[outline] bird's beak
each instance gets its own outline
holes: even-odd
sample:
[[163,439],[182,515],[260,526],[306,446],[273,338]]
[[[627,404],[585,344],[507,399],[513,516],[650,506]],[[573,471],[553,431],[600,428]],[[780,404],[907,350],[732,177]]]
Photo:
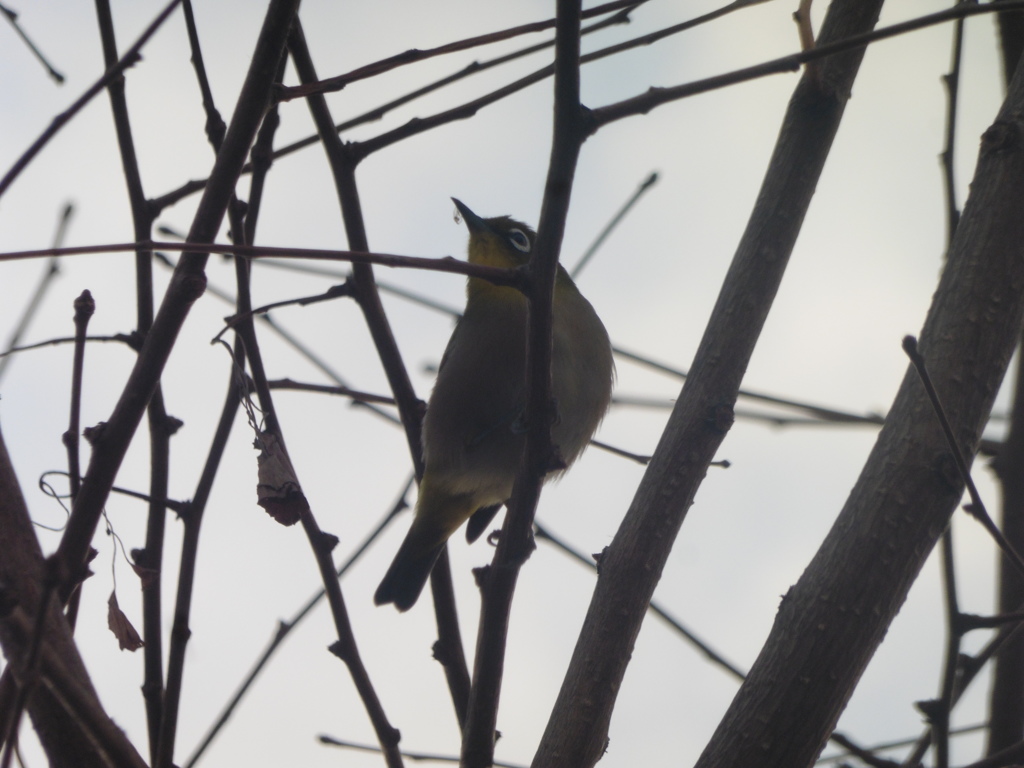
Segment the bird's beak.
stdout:
[[484,219],[476,214],[463,203],[455,197],[451,198],[459,212],[465,221],[467,226],[471,232],[487,231],[489,227]]

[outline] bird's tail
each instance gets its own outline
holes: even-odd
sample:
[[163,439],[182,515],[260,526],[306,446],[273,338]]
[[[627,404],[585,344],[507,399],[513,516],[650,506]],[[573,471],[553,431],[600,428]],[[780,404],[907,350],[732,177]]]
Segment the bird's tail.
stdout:
[[411,527],[388,570],[374,595],[374,600],[377,605],[392,603],[401,611],[407,611],[417,601],[436,561],[451,534],[470,516],[477,506],[470,494],[448,494],[426,479],[421,486],[416,513]]
[[406,611],[415,604],[446,541],[446,537],[437,542],[436,531],[423,531],[424,526],[416,526],[421,521],[417,518],[398,551],[392,563],[374,594],[374,601],[378,606],[393,602],[399,611]]

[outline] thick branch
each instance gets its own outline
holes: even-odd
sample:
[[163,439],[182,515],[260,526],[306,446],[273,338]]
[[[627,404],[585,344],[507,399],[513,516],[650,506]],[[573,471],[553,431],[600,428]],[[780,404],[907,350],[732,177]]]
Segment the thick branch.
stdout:
[[[594,765],[605,749],[612,709],[647,607],[682,522],[705,473],[733,420],[733,406],[747,365],[774,298],[843,113],[862,55],[859,51],[825,59],[815,73],[804,75],[793,97],[757,203],[733,261],[679,400],[623,523],[602,558],[597,586],[565,680],[533,764],[535,768]],[[834,3],[821,33],[824,41],[839,39],[871,29],[876,20],[880,1]]]
[[[815,758],[963,493],[963,486],[916,373],[909,370],[873,450],[841,514],[802,577],[784,599],[768,641],[697,766],[808,766]],[[976,175],[939,285],[920,336],[920,347],[962,449],[973,454],[1020,332],[1024,309],[1024,222],[1018,212],[1024,188],[1024,79],[1018,71],[1000,115],[983,137]]]
[[[134,766],[143,762],[126,738],[109,720],[97,699],[58,602],[50,599],[45,629],[41,679],[28,702],[28,712],[50,764],[56,768],[108,768],[107,755],[111,750],[134,755]],[[0,647],[13,670],[19,674],[28,652],[32,632],[14,620],[36,611],[42,592],[44,561],[21,490],[3,440],[0,434],[0,589],[3,593],[3,619],[0,623]],[[77,712],[66,705],[68,688],[74,688]],[[97,727],[105,733],[117,732],[110,742],[97,741]],[[0,723],[7,723],[8,713],[0,712]]]

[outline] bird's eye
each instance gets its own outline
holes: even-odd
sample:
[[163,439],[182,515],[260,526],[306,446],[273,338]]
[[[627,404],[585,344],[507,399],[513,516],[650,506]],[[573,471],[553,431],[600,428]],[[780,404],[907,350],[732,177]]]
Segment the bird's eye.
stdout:
[[517,228],[509,230],[508,237],[511,244],[518,250],[524,253],[529,253],[530,249],[530,240],[522,230]]

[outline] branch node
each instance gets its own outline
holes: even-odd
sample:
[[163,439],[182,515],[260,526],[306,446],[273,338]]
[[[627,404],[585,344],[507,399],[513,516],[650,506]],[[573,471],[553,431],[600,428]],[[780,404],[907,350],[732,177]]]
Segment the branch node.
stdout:
[[926,718],[932,725],[944,720],[948,715],[948,710],[942,700],[932,699],[915,702],[915,706]]
[[708,421],[710,427],[716,432],[720,434],[725,434],[730,430],[735,420],[735,416],[733,407],[731,403],[722,403],[715,406]]
[[83,436],[88,443],[94,448],[102,441],[104,433],[106,429],[106,422],[102,421],[93,426],[85,428],[82,433]]
[[981,152],[982,156],[992,153],[996,153],[1014,150],[1020,144],[1020,131],[1017,125],[1004,120],[998,120],[983,133],[981,140]]

